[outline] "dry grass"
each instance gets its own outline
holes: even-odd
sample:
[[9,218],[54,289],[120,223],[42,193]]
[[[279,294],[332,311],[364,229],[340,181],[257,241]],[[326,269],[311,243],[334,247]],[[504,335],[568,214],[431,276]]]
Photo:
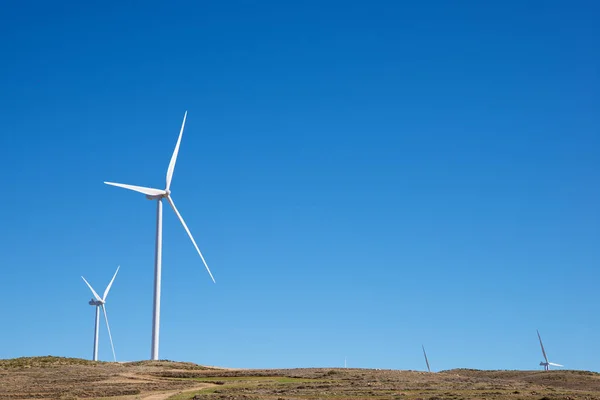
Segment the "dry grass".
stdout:
[[153,362],[147,361],[119,364],[53,357],[35,357],[0,361],[0,399],[54,399],[107,398],[124,400],[133,399],[202,399],[303,399],[452,400],[481,399],[492,400],[515,399],[540,400],[600,400],[600,374],[580,371],[486,371],[459,369],[434,373],[388,370],[336,369],[227,370],[203,367],[195,364],[166,361]]

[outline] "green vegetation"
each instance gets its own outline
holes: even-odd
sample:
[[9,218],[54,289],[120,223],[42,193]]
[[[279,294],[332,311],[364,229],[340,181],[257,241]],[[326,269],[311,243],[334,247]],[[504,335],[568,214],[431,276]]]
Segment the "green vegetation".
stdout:
[[198,390],[186,391],[170,397],[169,400],[187,400],[191,399],[195,396],[202,397],[206,397],[212,394],[244,393],[252,396],[258,392],[267,390],[282,393],[288,390],[302,388],[305,386],[298,384],[327,384],[330,382],[318,379],[283,376],[278,376],[246,375],[244,376],[216,376],[196,378],[187,378],[199,382],[217,385]]
[[189,400],[195,397],[196,396],[200,397],[217,393],[221,392],[216,388],[207,388],[205,389],[190,391],[186,391],[175,395],[168,398],[168,400]]

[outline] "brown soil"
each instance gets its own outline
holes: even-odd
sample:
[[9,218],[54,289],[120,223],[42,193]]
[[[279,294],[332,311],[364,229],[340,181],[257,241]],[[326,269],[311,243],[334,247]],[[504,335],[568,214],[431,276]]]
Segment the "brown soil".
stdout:
[[450,400],[473,399],[499,400],[506,399],[550,400],[600,400],[600,374],[581,371],[486,371],[459,369],[433,373],[411,371],[319,368],[303,369],[237,370],[203,367],[195,364],[165,361],[155,362],[109,363],[53,357],[37,357],[6,360],[0,360],[0,399],[92,399],[107,398],[122,400],[137,399],[156,400],[175,399],[267,399],[278,400],[307,399]]

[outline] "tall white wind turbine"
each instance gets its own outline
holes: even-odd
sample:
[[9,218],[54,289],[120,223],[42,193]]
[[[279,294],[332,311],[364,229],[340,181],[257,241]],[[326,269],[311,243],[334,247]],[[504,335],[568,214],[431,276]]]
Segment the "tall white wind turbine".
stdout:
[[558,364],[550,362],[548,360],[540,335],[538,330],[536,330],[540,344],[545,361],[540,362],[539,366],[543,366],[545,371],[548,371],[550,365],[559,367],[563,367],[563,365]]
[[94,297],[89,302],[89,304],[96,307],[95,318],[95,322],[93,354],[93,360],[98,362],[98,346],[99,330],[100,308],[102,308],[108,332],[112,350],[113,356],[114,361],[116,361],[116,357],[110,329],[105,306],[107,296],[119,270],[120,266],[119,266],[110,282],[106,288],[104,292],[103,297],[100,297],[84,277],[82,275],[82,278],[86,284],[90,289]]
[[184,220],[174,204],[171,194],[170,188],[173,174],[185,125],[187,114],[187,110],[184,115],[183,121],[178,139],[172,156],[169,164],[166,176],[166,185],[165,189],[158,189],[111,182],[103,182],[106,184],[127,189],[145,194],[147,199],[157,201],[157,218],[156,233],[155,256],[154,289],[153,320],[152,331],[151,360],[158,360],[159,356],[160,303],[161,289],[161,270],[162,248],[162,200],[166,199],[174,211],[183,226],[204,264],[213,282],[216,282],[205,260],[192,235]]
[[428,372],[431,372],[430,367],[426,353],[423,345],[422,344],[422,348],[426,363],[428,370]]

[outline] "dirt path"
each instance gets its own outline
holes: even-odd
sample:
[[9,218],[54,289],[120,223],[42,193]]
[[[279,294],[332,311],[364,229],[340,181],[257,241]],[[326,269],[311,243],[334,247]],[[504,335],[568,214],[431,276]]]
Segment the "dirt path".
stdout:
[[181,390],[182,389],[175,390],[165,391],[157,393],[147,394],[140,398],[143,400],[165,400],[172,396],[180,393],[200,390],[205,388],[215,386],[215,384],[205,383],[200,385],[188,388]]

